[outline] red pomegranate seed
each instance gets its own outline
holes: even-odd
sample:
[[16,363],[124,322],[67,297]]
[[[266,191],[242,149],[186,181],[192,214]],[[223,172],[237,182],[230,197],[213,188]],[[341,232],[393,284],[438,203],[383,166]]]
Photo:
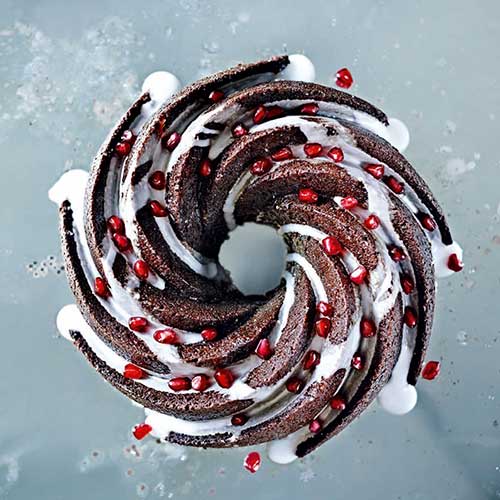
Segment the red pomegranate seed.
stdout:
[[224,98],[224,94],[222,91],[218,90],[214,90],[212,91],[211,91],[208,97],[213,103],[219,102]]
[[96,277],[94,283],[94,290],[96,294],[97,295],[102,298],[106,298],[110,296],[109,288],[108,287],[104,279],[100,277]]
[[130,143],[126,142],[118,142],[115,147],[115,151],[116,151],[118,155],[123,157],[129,154],[131,147]]
[[303,105],[299,111],[303,114],[311,115],[315,115],[317,114],[319,110],[319,106],[315,103],[310,103]]
[[259,106],[255,111],[253,117],[253,123],[258,124],[264,121],[267,115],[267,112],[265,107],[263,106]]
[[416,326],[417,322],[417,315],[415,309],[409,306],[408,305],[405,309],[404,316],[404,322],[409,328],[413,328]]
[[255,351],[256,355],[262,359],[266,360],[270,358],[272,356],[273,352],[271,345],[268,339],[264,338],[259,341]]
[[209,159],[204,159],[206,160],[203,160],[199,168],[199,174],[203,177],[209,177],[212,171],[211,163]]
[[335,396],[330,402],[330,406],[332,409],[341,411],[345,409],[346,407],[346,403],[345,399],[339,396]]
[[286,147],[284,147],[272,153],[271,157],[273,161],[282,161],[290,159],[294,156],[290,148]]
[[329,237],[324,238],[321,243],[324,251],[328,256],[332,256],[340,254],[342,251],[342,247],[340,243],[336,238],[332,236],[327,236]]
[[298,193],[298,197],[299,201],[306,203],[313,204],[317,202],[318,200],[318,193],[317,193],[313,190],[309,188],[301,188]]
[[109,217],[107,221],[107,226],[111,233],[114,233],[122,235],[125,234],[125,228],[123,220],[119,217],[114,215],[110,217]]
[[422,371],[421,377],[425,379],[428,380],[433,380],[439,375],[440,369],[440,363],[437,361],[428,361]]
[[155,200],[151,200],[149,203],[149,207],[151,212],[154,217],[165,217],[169,214],[168,213],[167,209],[159,202]]
[[334,310],[332,305],[326,302],[321,301],[317,304],[316,309],[317,313],[324,316],[331,317],[333,314]]
[[407,258],[403,250],[395,245],[392,245],[388,247],[388,251],[390,256],[393,261],[398,262],[403,261]]
[[326,318],[321,318],[315,321],[315,331],[317,335],[323,338],[326,338],[331,329],[331,323],[330,319]]
[[235,414],[237,415],[233,415],[231,419],[231,424],[235,426],[241,426],[245,424],[248,420],[248,418],[246,415],[242,414]]
[[144,423],[142,423],[135,426],[132,432],[134,436],[137,440],[141,440],[145,437],[152,431],[152,427],[148,424]]
[[320,353],[317,353],[319,352],[313,350],[309,350],[306,354],[304,358],[303,364],[303,368],[306,370],[310,370],[315,367],[320,363]]
[[263,175],[267,173],[271,170],[272,166],[272,162],[267,158],[262,158],[255,161],[254,161],[250,167],[250,172],[254,175],[259,176]]
[[401,274],[400,276],[400,280],[403,292],[406,294],[409,294],[413,292],[414,288],[414,284],[413,280],[409,275],[405,274]]
[[380,224],[380,219],[375,214],[370,214],[364,221],[364,227],[370,230],[373,230],[378,228]]
[[384,181],[391,190],[397,194],[402,194],[404,191],[404,184],[398,181],[395,177],[391,176],[389,176],[384,179]]
[[176,392],[182,391],[186,391],[190,389],[191,389],[191,380],[187,377],[177,377],[170,380],[169,379],[168,385],[170,389]]
[[237,124],[232,130],[232,135],[237,138],[241,137],[248,134],[248,131],[246,127],[245,129],[245,126],[241,124]]
[[206,328],[202,330],[201,334],[202,338],[206,341],[211,341],[215,340],[218,336],[218,332],[217,329],[213,328]]
[[261,463],[261,458],[259,453],[255,452],[250,452],[247,456],[244,461],[244,466],[249,472],[254,473],[258,471],[260,467]]
[[162,344],[167,344],[172,345],[178,343],[178,335],[174,330],[170,328],[165,328],[167,329],[163,329],[155,331],[153,338],[158,342]]
[[139,367],[133,364],[130,363],[125,365],[123,376],[126,378],[131,379],[141,379],[145,377],[145,372]]
[[341,199],[341,206],[345,209],[349,210],[354,208],[359,205],[358,204],[358,200],[354,197],[346,197]]
[[266,108],[267,114],[267,119],[270,120],[283,116],[285,114],[285,110],[282,107],[278,106],[269,106]]
[[193,377],[191,381],[191,388],[199,392],[203,392],[210,387],[210,380],[208,376],[204,374],[198,374]]
[[364,363],[362,357],[359,355],[354,355],[351,362],[351,365],[354,369],[359,371],[363,369],[364,365]]
[[149,183],[151,187],[157,190],[161,190],[165,189],[166,185],[166,181],[165,174],[161,171],[157,170],[150,175],[149,179]]
[[297,377],[291,377],[286,383],[286,387],[288,391],[292,393],[297,394],[302,390],[303,386],[304,385],[302,380]]
[[113,233],[112,238],[114,242],[118,249],[122,252],[128,251],[131,247],[131,244],[129,239],[125,236],[121,234]]
[[126,130],[122,133],[121,140],[123,142],[134,144],[132,143],[135,141],[135,137],[132,131],[130,130]]
[[147,279],[149,275],[149,267],[147,263],[142,260],[138,260],[134,263],[133,268],[135,273],[137,277],[143,280]]
[[317,143],[306,143],[303,148],[305,153],[307,157],[312,158],[316,157],[321,155],[323,151],[323,147],[321,144]]
[[220,368],[215,371],[214,376],[215,379],[219,386],[223,388],[230,388],[232,385],[234,381],[234,376],[232,372],[228,369],[222,368]]
[[181,135],[177,132],[172,132],[169,136],[165,143],[165,147],[170,151],[173,151],[181,141]]
[[376,326],[373,320],[366,318],[362,318],[361,322],[360,323],[360,332],[362,337],[367,338],[374,336],[376,332]]
[[328,151],[327,156],[333,160],[335,162],[342,162],[344,158],[343,150],[339,147],[333,147]]
[[429,215],[425,214],[420,214],[419,217],[421,224],[424,228],[430,232],[434,231],[436,228],[436,224],[435,222]]
[[359,285],[363,283],[367,275],[367,271],[365,267],[361,265],[354,270],[350,273],[350,280],[354,283]]
[[149,324],[148,320],[144,317],[139,316],[135,316],[130,318],[128,324],[130,329],[136,332],[137,332],[141,333],[145,331],[149,325]]
[[350,72],[347,68],[342,68],[337,71],[336,76],[336,85],[339,87],[346,89],[350,88],[353,83],[353,78],[351,73]]
[[368,163],[364,165],[364,170],[378,180],[379,180],[383,177],[384,173],[384,165],[380,164],[374,164]]
[[460,272],[463,268],[464,267],[463,263],[455,252],[449,256],[447,264],[449,269],[450,269],[455,272]]
[[315,434],[316,433],[320,432],[322,428],[322,424],[320,420],[318,419],[314,419],[314,420],[310,422],[309,427],[310,432]]

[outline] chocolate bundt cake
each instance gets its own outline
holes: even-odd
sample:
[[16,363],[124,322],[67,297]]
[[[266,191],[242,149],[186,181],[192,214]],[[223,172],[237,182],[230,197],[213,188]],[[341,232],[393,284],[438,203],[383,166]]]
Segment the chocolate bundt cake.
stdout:
[[[77,305],[65,306],[57,318],[59,328],[107,381],[145,409],[146,421],[133,429],[137,439],[150,434],[168,442],[200,447],[235,447],[271,442],[269,455],[282,464],[305,455],[350,424],[377,396],[381,406],[398,415],[411,410],[417,399],[415,388],[431,333],[435,294],[435,278],[462,270],[461,249],[452,239],[445,217],[429,188],[401,153],[408,143],[407,128],[372,105],[349,94],[312,82],[315,70],[306,56],[281,56],[216,73],[180,90],[177,78],[166,72],[153,73],[145,82],[142,93],[107,137],[88,173],[80,170],[67,171],[49,194],[60,207],[60,228],[66,271]],[[246,296],[238,290],[218,260],[219,249],[232,229],[249,221],[274,227],[287,245],[286,268],[279,287],[262,296]],[[438,372],[436,363],[426,369],[427,379]]]

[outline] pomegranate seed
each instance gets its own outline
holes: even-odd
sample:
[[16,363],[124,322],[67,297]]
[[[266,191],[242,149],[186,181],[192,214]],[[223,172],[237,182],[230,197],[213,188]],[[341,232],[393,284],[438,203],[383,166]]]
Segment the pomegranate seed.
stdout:
[[214,328],[206,328],[202,330],[201,334],[202,338],[206,341],[211,341],[215,340],[218,336],[218,331]]
[[354,197],[344,197],[340,202],[342,207],[345,209],[349,210],[354,208],[359,205],[358,204],[358,200]]
[[125,228],[123,220],[119,217],[114,215],[110,217],[109,217],[107,221],[107,226],[111,233],[114,233],[122,235],[125,234]]
[[326,338],[331,329],[331,323],[330,319],[326,318],[321,318],[315,321],[315,331],[317,335],[323,338]]
[[211,163],[209,159],[204,159],[206,160],[203,160],[199,168],[199,174],[203,177],[209,177],[212,171]]
[[322,424],[320,420],[318,419],[314,419],[314,420],[310,422],[309,427],[310,432],[312,433],[316,433],[320,432],[322,428]]
[[246,127],[245,129],[245,126],[241,124],[237,124],[232,130],[232,135],[237,138],[241,137],[248,134],[248,131]]
[[138,260],[134,263],[133,268],[135,273],[137,277],[143,280],[146,280],[149,275],[149,267],[147,263],[142,260]]
[[97,295],[102,298],[108,298],[110,294],[109,289],[104,279],[100,277],[96,277],[94,283],[94,290],[96,294]]
[[317,143],[306,143],[303,148],[305,153],[307,157],[312,158],[316,157],[322,154],[323,150],[323,146],[321,144]]
[[159,343],[172,345],[178,343],[178,335],[174,330],[170,328],[165,328],[167,329],[163,329],[155,331],[153,338]]
[[350,273],[350,280],[354,283],[359,285],[363,283],[367,275],[367,271],[365,267],[361,265],[355,269],[355,270]]
[[415,309],[409,306],[408,305],[405,309],[404,314],[404,322],[409,328],[413,328],[416,326],[417,322],[417,315]]
[[212,91],[211,91],[208,97],[213,103],[219,102],[224,98],[224,94],[222,91],[218,90],[214,90]]
[[460,272],[463,268],[464,267],[463,263],[455,252],[449,256],[447,264],[449,269],[450,269],[455,272]]
[[234,381],[234,376],[232,372],[228,369],[220,368],[215,371],[214,376],[215,379],[219,386],[223,388],[230,388],[232,385]]
[[260,467],[261,463],[261,458],[259,453],[257,452],[252,452],[247,455],[247,456],[244,461],[244,466],[249,472],[254,473],[258,471]]
[[241,426],[245,424],[248,420],[248,418],[246,415],[242,414],[235,414],[237,415],[233,415],[231,419],[231,424],[235,426]]
[[351,365],[354,369],[359,371],[363,369],[364,365],[362,357],[359,355],[354,355],[351,362]]
[[421,377],[425,379],[428,380],[433,380],[439,375],[440,369],[440,363],[437,361],[428,361],[422,371]]
[[263,106],[259,106],[255,111],[253,117],[253,123],[258,124],[264,121],[267,115],[267,112],[265,107]]
[[145,377],[145,372],[139,367],[133,364],[129,363],[125,365],[123,376],[126,378],[131,379],[141,379]]
[[317,114],[319,110],[319,106],[315,103],[310,103],[303,105],[299,111],[303,114],[311,115],[315,115]]
[[256,355],[262,359],[266,360],[270,358],[272,356],[273,352],[271,345],[268,339],[264,338],[259,341],[255,351]]
[[130,143],[126,142],[118,142],[115,147],[115,151],[116,151],[118,155],[123,157],[129,154],[131,147]]
[[336,85],[339,87],[346,89],[350,88],[353,83],[353,78],[351,73],[350,72],[347,68],[342,68],[337,71],[336,76]]
[[166,181],[165,174],[161,171],[157,170],[150,175],[149,179],[149,183],[151,187],[157,190],[161,190],[165,189],[166,185]]
[[167,209],[159,202],[155,200],[151,200],[149,203],[149,207],[151,212],[154,217],[165,217],[169,214],[168,213]]
[[191,388],[199,392],[203,392],[210,387],[210,380],[208,376],[204,374],[198,374],[193,377],[191,381]]
[[301,188],[298,193],[298,197],[299,201],[306,203],[315,204],[318,200],[318,193],[317,193],[313,190],[309,188]]
[[321,301],[317,304],[316,309],[317,313],[324,316],[331,317],[333,314],[333,307],[331,304]]
[[375,214],[370,214],[364,221],[364,227],[370,230],[373,230],[379,227],[380,223],[380,219]]
[[144,423],[142,423],[135,426],[132,432],[134,436],[137,440],[141,440],[145,437],[152,431],[152,427],[148,424]]
[[400,248],[394,245],[388,247],[388,251],[390,256],[393,261],[397,262],[404,261],[406,258],[404,251]]
[[274,152],[271,156],[272,160],[275,161],[282,161],[290,159],[294,156],[290,148],[286,147],[284,147]]
[[436,227],[436,223],[435,222],[429,215],[425,214],[420,214],[419,217],[421,224],[424,228],[430,232],[434,231]]
[[111,236],[114,242],[118,249],[122,252],[128,251],[131,247],[131,244],[129,239],[125,236],[120,234],[115,233]]
[[374,336],[376,332],[376,326],[374,322],[370,319],[366,318],[362,318],[361,322],[360,323],[360,332],[362,337],[367,338]]
[[335,162],[342,162],[344,158],[343,150],[339,147],[333,147],[328,151],[327,156],[333,160]]
[[306,353],[303,363],[303,368],[306,370],[310,370],[315,367],[320,363],[320,355],[317,351],[311,350]]
[[384,178],[384,181],[389,188],[394,192],[397,194],[402,194],[404,191],[404,184],[398,181],[395,177],[391,176]]
[[402,289],[405,294],[409,294],[413,292],[414,288],[414,283],[412,279],[409,275],[404,274],[400,274],[400,278]]
[[342,251],[342,247],[340,243],[336,238],[332,236],[327,236],[329,237],[324,238],[321,243],[325,253],[329,256],[339,255]]
[[149,324],[148,320],[144,317],[139,316],[135,316],[130,318],[128,324],[130,329],[136,332],[140,332],[141,333],[145,331],[149,325]]
[[181,140],[181,135],[177,132],[172,132],[169,136],[165,143],[165,147],[170,151],[173,151],[177,146]]
[[330,401],[330,406],[332,409],[341,411],[345,409],[346,407],[346,402],[344,398],[337,396]]
[[303,381],[297,377],[291,377],[286,383],[286,387],[288,391],[292,393],[297,394],[302,390],[303,386]]
[[380,164],[374,164],[368,163],[364,165],[364,170],[378,180],[379,180],[383,177],[384,173],[384,165]]
[[275,118],[283,116],[285,114],[285,110],[279,106],[269,106],[266,108],[267,114],[267,120],[271,120]]
[[186,391],[190,389],[191,389],[191,380],[187,377],[177,377],[170,380],[169,379],[168,385],[170,389],[176,392],[182,391]]
[[267,173],[271,170],[272,166],[272,162],[268,159],[266,158],[262,158],[253,162],[250,168],[250,172],[254,175],[259,176],[263,175]]

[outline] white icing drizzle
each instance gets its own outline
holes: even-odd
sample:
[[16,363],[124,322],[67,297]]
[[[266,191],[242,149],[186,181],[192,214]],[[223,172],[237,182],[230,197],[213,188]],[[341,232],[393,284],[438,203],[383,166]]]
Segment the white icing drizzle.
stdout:
[[310,282],[314,292],[317,302],[328,302],[328,298],[323,284],[318,274],[312,265],[308,262],[306,258],[301,255],[297,253],[291,253],[286,256],[286,262],[294,262],[300,265],[306,274]]
[[289,64],[281,72],[278,77],[279,79],[296,81],[311,82],[315,82],[315,73],[316,73],[314,65],[310,59],[306,56],[301,54],[293,54],[288,56],[289,60]]

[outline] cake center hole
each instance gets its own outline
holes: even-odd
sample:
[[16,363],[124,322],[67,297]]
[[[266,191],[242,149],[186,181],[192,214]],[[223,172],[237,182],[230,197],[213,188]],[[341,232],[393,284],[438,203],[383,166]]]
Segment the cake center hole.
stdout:
[[286,246],[276,230],[269,226],[253,223],[246,223],[232,231],[228,240],[222,245],[219,256],[220,262],[231,275],[233,282],[238,289],[245,294],[263,294],[279,285],[281,276],[285,266]]

